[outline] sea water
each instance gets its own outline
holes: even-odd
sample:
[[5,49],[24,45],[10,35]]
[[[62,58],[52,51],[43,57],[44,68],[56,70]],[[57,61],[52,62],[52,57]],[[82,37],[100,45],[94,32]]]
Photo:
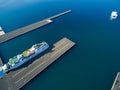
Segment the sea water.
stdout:
[[118,16],[120,12],[120,1],[118,0],[61,0],[6,0],[0,0],[0,24],[6,33],[27,25],[31,24],[54,15],[70,9],[73,11],[66,15],[60,17],[53,20],[54,22],[50,24],[23,35],[4,43],[0,44],[0,55],[5,64],[8,60],[8,59],[18,54],[31,47],[33,44],[38,43],[45,41],[52,46],[56,42],[64,37],[66,37],[70,39],[76,43],[76,46],[69,51],[60,58],[54,63],[33,79],[28,84],[24,86],[21,90],[78,90],[110,90],[116,75],[120,70],[120,18],[117,19],[113,21],[110,20],[110,15],[113,10],[118,11]]

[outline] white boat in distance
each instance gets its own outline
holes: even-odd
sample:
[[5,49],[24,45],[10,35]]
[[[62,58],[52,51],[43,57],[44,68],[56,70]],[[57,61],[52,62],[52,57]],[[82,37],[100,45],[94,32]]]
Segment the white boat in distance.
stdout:
[[117,19],[118,15],[117,11],[112,11],[111,14],[110,19],[113,20]]

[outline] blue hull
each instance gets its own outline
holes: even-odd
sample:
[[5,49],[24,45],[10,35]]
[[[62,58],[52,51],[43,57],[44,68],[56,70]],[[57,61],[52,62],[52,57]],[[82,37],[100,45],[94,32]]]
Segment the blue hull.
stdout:
[[40,48],[32,55],[26,58],[25,58],[16,64],[14,66],[10,67],[10,71],[11,70],[15,69],[21,66],[25,63],[27,62],[36,56],[44,51],[48,48],[49,48],[49,45],[45,45],[44,47]]
[[2,71],[0,71],[0,78],[4,76],[6,74]]

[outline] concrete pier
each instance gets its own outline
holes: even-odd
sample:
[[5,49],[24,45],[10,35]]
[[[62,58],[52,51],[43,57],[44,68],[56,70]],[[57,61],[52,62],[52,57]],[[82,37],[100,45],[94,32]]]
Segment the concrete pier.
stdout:
[[21,28],[13,31],[5,34],[1,36],[0,37],[0,43],[2,43],[9,40],[21,35],[36,29],[40,27],[48,24],[50,23],[52,23],[47,20],[44,20],[27,26]]
[[118,72],[114,82],[112,87],[111,90],[120,90],[120,72]]
[[3,64],[1,57],[0,60],[0,67],[4,65]]
[[56,15],[43,20],[29,25],[21,28],[8,33],[4,34],[0,36],[0,43],[2,43],[7,41],[16,37],[24,34],[31,31],[43,26],[48,24],[52,22],[51,18],[52,19],[56,18],[62,15],[64,15],[70,12],[71,12],[71,10],[67,10],[69,11],[66,11],[62,13]]
[[72,11],[73,10],[70,10],[63,12],[54,16],[48,18],[49,20],[50,18],[50,20],[58,17],[62,15],[64,15]]
[[26,84],[33,78],[42,71],[56,60],[71,48],[75,45],[75,43],[66,38],[63,38],[63,39],[54,44],[52,49],[50,50],[52,51],[50,51],[41,57],[36,60],[33,61],[32,64],[27,65],[29,66],[23,67],[22,67],[14,71],[9,72],[8,74],[1,79],[0,80],[0,89],[3,90],[18,90],[24,86]]

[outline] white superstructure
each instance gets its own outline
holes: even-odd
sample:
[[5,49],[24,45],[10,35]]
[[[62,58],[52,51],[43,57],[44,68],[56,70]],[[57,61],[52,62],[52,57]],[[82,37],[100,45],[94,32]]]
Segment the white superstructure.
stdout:
[[0,25],[0,36],[4,34],[5,34],[5,33]]

